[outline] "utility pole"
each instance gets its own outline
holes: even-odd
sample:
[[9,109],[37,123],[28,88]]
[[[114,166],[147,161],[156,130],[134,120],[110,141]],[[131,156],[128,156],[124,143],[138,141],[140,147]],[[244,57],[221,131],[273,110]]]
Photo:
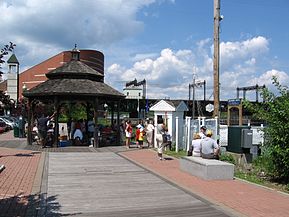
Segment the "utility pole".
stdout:
[[195,74],[193,74],[193,83],[191,84],[189,84],[189,102],[191,98],[190,95],[191,97],[191,88],[193,88],[192,104],[192,119],[194,119],[195,113],[195,88],[202,87],[200,86],[204,85],[204,102],[205,100],[205,94],[206,96],[205,89],[206,83],[205,79],[204,81],[196,81],[195,78]]
[[219,120],[220,106],[220,99],[219,80],[219,24],[221,19],[220,14],[220,0],[214,0],[214,54],[213,65],[214,85],[214,117],[217,117]]

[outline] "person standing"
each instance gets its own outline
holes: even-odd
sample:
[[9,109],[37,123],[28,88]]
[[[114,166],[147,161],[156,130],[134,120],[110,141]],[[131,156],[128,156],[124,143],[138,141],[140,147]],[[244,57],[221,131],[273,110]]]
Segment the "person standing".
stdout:
[[150,148],[153,147],[153,140],[154,142],[153,137],[154,127],[151,120],[149,120],[148,125],[146,127],[146,138],[148,143],[148,147]]
[[199,136],[200,134],[201,139],[204,139],[206,136],[206,130],[207,130],[206,126],[201,126]]
[[88,134],[89,138],[95,137],[94,136],[95,124],[93,119],[90,119],[87,124],[88,126]]
[[143,148],[143,144],[145,132],[143,127],[142,126],[138,128],[136,132],[136,138],[138,143],[138,147],[141,149]]
[[201,157],[207,159],[219,159],[219,153],[220,149],[219,146],[215,140],[211,138],[213,134],[211,130],[208,130],[207,133],[206,138],[202,139],[200,145],[200,147]]
[[124,120],[123,119],[120,125],[119,124],[120,136],[121,143],[123,146],[126,140],[126,135],[125,131],[126,125],[126,121]]
[[156,134],[157,150],[158,156],[160,160],[163,160],[163,151],[165,144],[163,138],[164,134],[165,136],[166,128],[163,122],[163,119],[158,119],[158,122],[156,128]]
[[69,141],[71,137],[70,133],[71,135],[71,125],[72,121],[70,117],[67,122],[67,131]]
[[132,134],[132,129],[131,122],[129,119],[126,123],[125,133],[126,135],[126,147],[129,148],[130,148],[130,142]]
[[38,119],[37,124],[37,126],[39,135],[40,143],[43,149],[44,148],[46,147],[46,139],[47,135],[48,127],[47,125],[49,120],[50,120],[55,116],[56,112],[55,112],[50,116],[46,116],[46,118],[44,114],[42,114],[42,116]]
[[75,119],[72,119],[71,123],[71,127],[70,128],[71,132],[70,139],[73,139],[74,134],[75,130],[75,127],[76,123]]

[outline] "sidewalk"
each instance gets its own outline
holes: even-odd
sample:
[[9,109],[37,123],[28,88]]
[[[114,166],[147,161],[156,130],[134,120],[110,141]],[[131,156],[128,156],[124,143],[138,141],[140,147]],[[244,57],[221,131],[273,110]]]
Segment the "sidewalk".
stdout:
[[[179,160],[174,158],[164,161],[159,161],[155,151],[147,149],[138,150],[132,149],[128,150],[110,147],[111,150],[115,150],[121,156],[150,171],[165,180],[167,180],[175,185],[180,187],[202,201],[207,201],[237,216],[262,216],[267,217],[278,216],[289,216],[289,195],[266,188],[238,180],[214,181],[207,181],[200,179],[180,170],[179,164]],[[44,160],[47,153],[33,150],[23,150],[17,149],[20,145],[13,146],[13,143],[17,144],[21,142],[23,147],[23,143],[26,139],[13,138],[12,133],[0,135],[0,164],[4,164],[6,168],[0,173],[0,216],[34,216],[33,204],[40,202],[39,197],[43,171]],[[102,150],[95,150],[101,155]],[[65,149],[58,149],[59,152]],[[77,149],[77,152],[82,151]]]
[[34,200],[34,196],[37,196],[40,190],[41,178],[41,172],[37,169],[42,155],[41,152],[37,152],[21,150],[0,147],[0,164],[4,164],[5,168],[0,174],[0,216],[10,217],[15,216],[24,216],[28,208],[28,201]]
[[142,150],[133,150],[121,153],[121,155],[137,164],[183,188],[202,198],[220,206],[230,211],[234,211],[245,216],[259,217],[281,217],[289,216],[289,195],[256,185],[239,180],[213,181],[207,181],[200,179],[180,170],[179,164],[179,160],[171,157],[170,160],[163,161],[159,161],[156,155],[156,151],[144,149]]

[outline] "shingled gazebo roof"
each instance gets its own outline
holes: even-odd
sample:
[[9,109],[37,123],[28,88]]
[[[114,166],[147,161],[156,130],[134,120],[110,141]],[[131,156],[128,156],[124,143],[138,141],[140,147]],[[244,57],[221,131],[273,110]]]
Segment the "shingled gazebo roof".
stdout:
[[29,98],[48,98],[54,96],[65,97],[69,98],[71,97],[75,98],[92,97],[98,97],[112,99],[121,99],[125,97],[123,94],[108,85],[103,82],[104,76],[92,68],[81,62],[77,60],[71,60],[71,61],[53,70],[46,74],[47,80],[31,89],[24,92],[23,95]]

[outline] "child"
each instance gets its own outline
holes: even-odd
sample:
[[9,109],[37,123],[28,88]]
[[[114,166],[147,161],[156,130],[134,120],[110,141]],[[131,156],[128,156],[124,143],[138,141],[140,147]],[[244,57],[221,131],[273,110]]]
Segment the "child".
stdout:
[[136,134],[137,136],[136,137],[138,144],[139,148],[142,149],[143,147],[144,136],[145,132],[143,127],[141,127],[137,129]]

